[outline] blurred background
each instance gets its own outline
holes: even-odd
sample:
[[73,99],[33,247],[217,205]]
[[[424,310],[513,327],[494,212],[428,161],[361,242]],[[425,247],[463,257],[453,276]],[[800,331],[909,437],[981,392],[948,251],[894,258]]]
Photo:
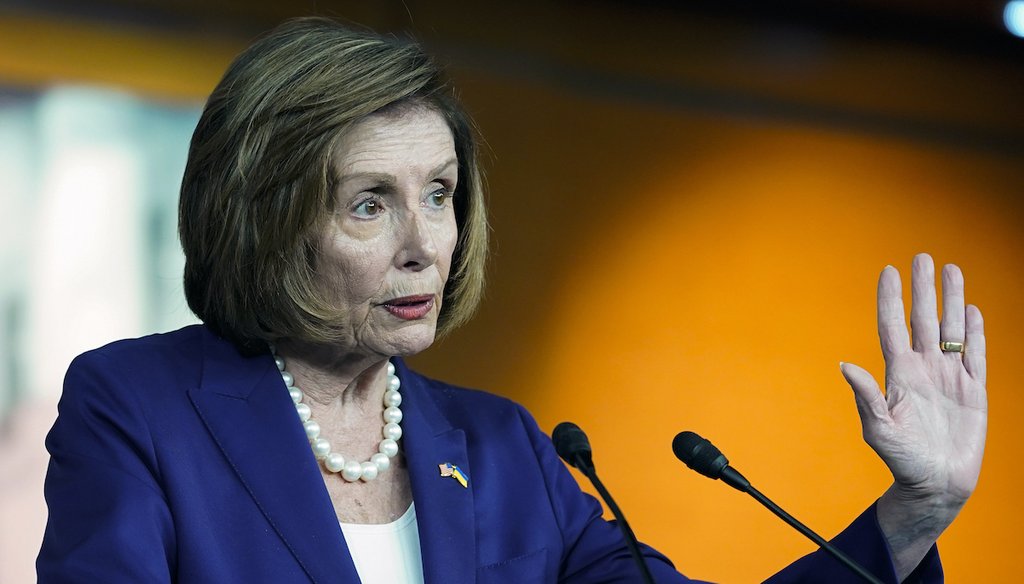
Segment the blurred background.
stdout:
[[46,515],[41,492],[47,457],[42,440],[54,418],[64,372],[73,355],[116,339],[167,330],[193,322],[180,289],[181,256],[175,235],[176,198],[189,138],[205,98],[233,56],[261,33],[290,16],[320,14],[419,39],[447,66],[484,137],[494,249],[486,300],[476,319],[413,361],[420,370],[448,381],[494,391],[526,404],[545,431],[570,418],[590,433],[598,468],[640,537],[669,555],[688,576],[725,582],[758,582],[813,547],[745,496],[687,471],[670,453],[671,438],[685,428],[712,438],[761,490],[826,536],[834,535],[885,490],[891,477],[861,439],[852,395],[838,372],[838,361],[853,361],[882,376],[874,322],[875,280],[890,262],[907,275],[912,256],[921,250],[964,268],[970,301],[981,306],[987,320],[991,417],[987,455],[977,493],[939,544],[950,582],[1016,582],[1018,526],[1024,519],[1019,498],[1024,407],[1008,332],[1024,330],[1019,300],[1024,284],[1024,41],[1010,33],[1023,8],[998,0],[668,1],[375,2],[239,0],[0,0],[0,583],[30,582]]

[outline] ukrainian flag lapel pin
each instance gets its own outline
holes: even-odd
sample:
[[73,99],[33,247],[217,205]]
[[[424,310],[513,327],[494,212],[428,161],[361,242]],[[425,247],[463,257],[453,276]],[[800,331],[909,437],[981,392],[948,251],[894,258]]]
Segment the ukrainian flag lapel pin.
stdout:
[[447,462],[438,465],[439,467],[441,477],[449,477],[454,479],[460,483],[464,488],[468,488],[468,478],[464,472],[457,466]]

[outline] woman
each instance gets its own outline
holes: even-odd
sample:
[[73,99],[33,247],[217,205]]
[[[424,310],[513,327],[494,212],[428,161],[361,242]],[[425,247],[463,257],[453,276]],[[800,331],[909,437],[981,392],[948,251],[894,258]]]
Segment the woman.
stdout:
[[[190,306],[205,324],[166,334],[119,342],[78,357],[68,373],[58,419],[46,442],[52,458],[45,489],[51,515],[37,565],[40,582],[636,582],[639,576],[615,526],[602,521],[600,504],[581,492],[529,415],[509,400],[427,379],[407,369],[400,357],[417,353],[470,316],[481,294],[487,228],[471,127],[437,70],[416,46],[346,29],[326,19],[303,19],[284,24],[238,57],[213,93],[195,132],[182,188],[179,229],[186,257],[185,287]],[[888,582],[942,580],[934,543],[975,487],[985,434],[984,341],[980,312],[963,306],[963,281],[955,266],[944,269],[942,340],[960,342],[941,351],[931,259],[921,255],[914,262],[913,350],[903,322],[899,275],[890,267],[882,272],[879,289],[879,328],[887,364],[888,404],[869,374],[851,364],[842,367],[857,396],[866,438],[894,472],[894,486],[835,540],[845,551]],[[775,576],[777,582],[857,582],[852,573],[814,553]],[[648,563],[658,582],[687,582],[662,555],[645,547]]]

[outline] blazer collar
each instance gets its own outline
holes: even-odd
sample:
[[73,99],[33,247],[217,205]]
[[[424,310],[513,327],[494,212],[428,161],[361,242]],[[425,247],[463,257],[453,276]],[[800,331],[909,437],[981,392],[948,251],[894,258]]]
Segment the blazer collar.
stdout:
[[259,509],[313,582],[359,582],[331,502],[305,435],[270,353],[249,357],[239,354],[234,346],[203,327],[203,373],[200,387],[189,392],[193,403],[204,423]]
[[[453,427],[438,401],[444,397],[442,390],[430,387],[433,382],[409,370],[401,359],[394,359],[397,373],[402,382],[403,410],[404,417],[402,446],[406,455],[416,511],[424,571],[425,584],[458,583],[476,582],[476,530],[473,475],[468,456],[465,432],[460,428]],[[456,465],[468,478],[468,487],[463,487],[456,479],[442,476],[438,466],[446,463]]]
[[[203,327],[204,360],[201,386],[189,392],[195,408],[253,500],[313,582],[360,582],[330,500],[301,424],[297,424],[293,406],[270,354],[242,357],[234,346]],[[408,369],[401,359],[394,359],[403,397],[403,436],[401,443],[407,461],[417,517],[425,584],[472,583],[476,577],[476,542],[472,472],[468,458],[465,431],[452,425],[437,401],[443,393],[430,387],[432,382]],[[446,463],[457,465],[469,478],[468,488],[453,479],[441,476],[439,465]]]

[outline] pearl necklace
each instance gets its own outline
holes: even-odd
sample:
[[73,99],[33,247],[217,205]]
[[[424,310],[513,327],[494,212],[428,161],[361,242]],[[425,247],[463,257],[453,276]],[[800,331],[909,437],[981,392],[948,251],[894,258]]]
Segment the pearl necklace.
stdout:
[[315,457],[332,473],[340,473],[343,479],[349,482],[374,480],[382,472],[388,469],[391,463],[390,459],[397,455],[399,450],[398,441],[403,434],[400,425],[403,415],[400,406],[402,400],[399,392],[400,380],[395,374],[395,366],[389,362],[387,366],[387,387],[383,401],[384,408],[383,417],[384,424],[382,432],[383,438],[379,444],[378,452],[372,455],[368,461],[347,460],[342,454],[332,451],[330,443],[320,436],[321,429],[318,423],[311,419],[311,410],[307,404],[302,403],[304,395],[300,389],[294,386],[294,378],[285,368],[284,359],[275,354],[274,358],[301,421]]

